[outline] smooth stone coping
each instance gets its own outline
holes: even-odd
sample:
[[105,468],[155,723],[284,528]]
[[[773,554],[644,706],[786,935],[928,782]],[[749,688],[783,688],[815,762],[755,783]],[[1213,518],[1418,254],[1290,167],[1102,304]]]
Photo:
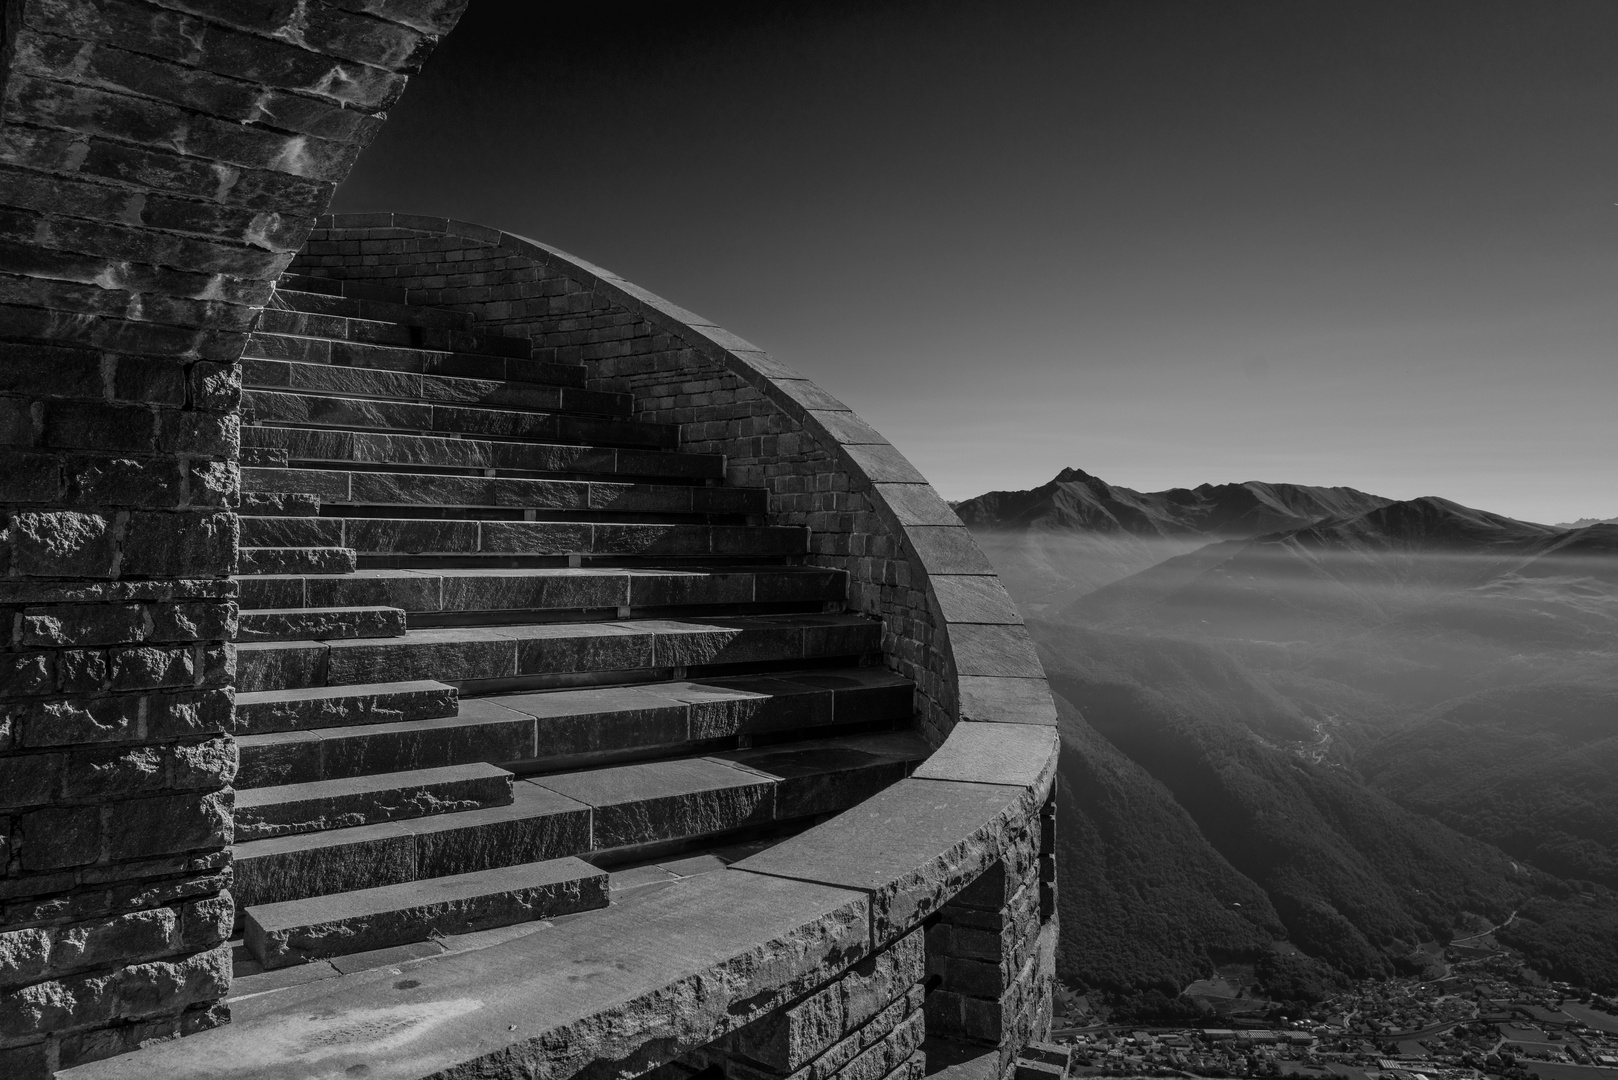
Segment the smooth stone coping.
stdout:
[[728,869],[674,881],[661,888],[629,891],[620,904],[490,948],[322,980],[237,1001],[232,1024],[58,1073],[73,1080],[225,1080],[365,1077],[369,1080],[419,1080],[424,1077],[520,1075],[540,1080],[563,1080],[599,1058],[614,1061],[625,1076],[654,1066],[672,1046],[700,1046],[806,993],[858,961],[869,952],[869,900],[856,891]]

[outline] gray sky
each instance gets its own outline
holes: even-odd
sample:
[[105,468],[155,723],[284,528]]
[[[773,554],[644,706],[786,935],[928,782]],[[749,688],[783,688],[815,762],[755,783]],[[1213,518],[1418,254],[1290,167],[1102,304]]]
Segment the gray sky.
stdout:
[[1309,0],[1085,3],[600,2],[560,15],[554,6],[475,0],[336,197],[338,211],[389,210],[457,216],[553,242],[717,321],[795,365],[870,420],[950,498],[1041,484],[1068,464],[1140,490],[1252,479],[1353,486],[1397,499],[1432,494],[1535,521],[1618,515],[1618,461],[1611,449],[1618,387],[1618,63],[1618,5],[1605,0]]

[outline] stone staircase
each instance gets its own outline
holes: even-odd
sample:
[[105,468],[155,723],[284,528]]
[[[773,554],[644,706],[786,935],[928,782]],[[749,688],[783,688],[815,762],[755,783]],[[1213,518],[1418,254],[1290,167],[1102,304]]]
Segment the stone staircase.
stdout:
[[477,332],[467,314],[406,304],[404,293],[369,285],[286,275],[243,357],[244,405],[234,893],[249,964],[273,968],[608,906],[608,871],[679,854],[770,843],[857,803],[906,775],[928,752],[911,728],[912,685],[880,667],[881,624],[844,609],[844,574],[806,564],[806,530],[767,526],[765,491],[725,487],[722,457],[679,452],[678,428],[635,421],[630,396],[588,389],[582,368],[533,360],[527,340]]

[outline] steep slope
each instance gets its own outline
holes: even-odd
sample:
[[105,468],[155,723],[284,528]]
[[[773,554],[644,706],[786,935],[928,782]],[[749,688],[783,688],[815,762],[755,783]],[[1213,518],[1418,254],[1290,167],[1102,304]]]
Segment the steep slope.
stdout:
[[1311,760],[1306,743],[1273,741],[1291,726],[1294,736],[1309,730],[1280,696],[1209,647],[1042,623],[1035,628],[1048,676],[1057,692],[1080,709],[1093,728],[1167,789],[1222,858],[1264,890],[1294,944],[1357,977],[1386,973],[1420,941],[1446,936],[1467,911],[1502,917],[1528,895],[1529,879],[1499,852],[1398,806],[1343,769]]
[[1060,696],[1056,698],[1063,742],[1058,793],[1058,865],[1066,870],[1058,894],[1064,938],[1057,964],[1063,979],[1120,993],[1154,988],[1172,996],[1192,980],[1207,976],[1217,961],[1260,958],[1286,932],[1265,894],[1214,850],[1173,794],[1091,728],[1078,708]]

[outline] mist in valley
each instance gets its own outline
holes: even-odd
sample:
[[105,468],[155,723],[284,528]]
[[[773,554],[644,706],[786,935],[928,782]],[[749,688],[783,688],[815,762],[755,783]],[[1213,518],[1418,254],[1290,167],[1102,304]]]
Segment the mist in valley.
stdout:
[[[1049,486],[962,503],[965,518],[1025,615],[1057,697],[1064,738],[1060,840],[1064,867],[1063,976],[1119,995],[1173,994],[1223,961],[1251,963],[1275,1000],[1309,1000],[1348,980],[1420,969],[1422,942],[1443,941],[1479,917],[1496,924],[1516,912],[1510,941],[1549,973],[1599,988],[1618,987],[1618,613],[1618,526],[1601,522],[1572,529],[1520,521],[1435,498],[1396,502],[1358,493],[1331,498],[1360,512],[1308,517],[1313,489],[1251,484],[1142,495],[1069,469]],[[1244,537],[1217,508],[1256,498],[1271,511]]]

